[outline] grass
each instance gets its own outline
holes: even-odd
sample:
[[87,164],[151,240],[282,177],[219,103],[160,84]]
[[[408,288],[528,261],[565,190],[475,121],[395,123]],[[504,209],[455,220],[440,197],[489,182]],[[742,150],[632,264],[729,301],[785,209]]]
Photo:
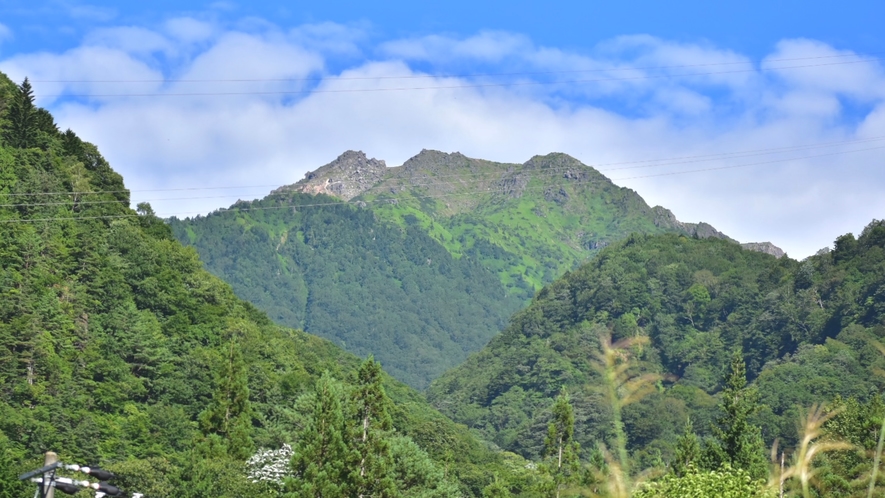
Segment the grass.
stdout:
[[[556,174],[569,157],[553,154],[537,159],[533,167],[468,159],[445,170],[432,165],[422,169],[390,168],[389,177],[356,199],[368,202],[378,217],[405,228],[407,217],[414,216],[419,226],[457,259],[470,252],[487,268],[496,273],[508,293],[529,297],[546,284],[590,258],[598,251],[590,243],[604,244],[623,238],[633,232],[658,233],[664,231],[654,225],[652,211],[635,192],[615,186],[591,168],[570,163],[568,168],[586,168],[583,180],[567,180]],[[526,182],[520,195],[503,194],[496,185],[504,177]],[[476,251],[477,247],[495,248],[484,253]],[[395,195],[396,205],[384,202]],[[559,194],[561,188],[568,197]],[[547,196],[548,190],[556,196]]]

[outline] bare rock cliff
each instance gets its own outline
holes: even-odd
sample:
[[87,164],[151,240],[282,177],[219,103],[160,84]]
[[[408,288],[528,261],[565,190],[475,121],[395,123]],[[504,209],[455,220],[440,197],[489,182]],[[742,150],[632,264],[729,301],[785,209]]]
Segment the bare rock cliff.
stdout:
[[745,243],[740,245],[746,249],[767,254],[780,258],[786,255],[784,251],[770,242],[756,242],[752,243]]
[[728,240],[737,243],[737,241],[729,237],[712,226],[705,222],[693,223],[687,223],[679,221],[671,211],[660,206],[656,206],[652,209],[654,216],[654,224],[658,227],[681,231],[690,236],[701,238],[716,238]]
[[347,201],[363,193],[382,180],[384,174],[387,169],[385,161],[367,157],[362,151],[347,151],[330,163],[306,174],[304,179],[292,185],[283,186],[271,193],[277,193],[293,191],[314,194],[324,194],[333,196]]

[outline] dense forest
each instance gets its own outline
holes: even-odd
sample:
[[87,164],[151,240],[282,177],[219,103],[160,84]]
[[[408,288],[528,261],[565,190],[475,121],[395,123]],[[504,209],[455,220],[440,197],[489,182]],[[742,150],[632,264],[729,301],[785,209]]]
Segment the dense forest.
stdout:
[[[874,450],[883,413],[881,394],[885,361],[879,345],[885,332],[885,222],[873,221],[857,239],[849,234],[836,239],[835,248],[801,262],[748,251],[728,241],[669,235],[649,236],[635,235],[602,251],[594,260],[543,289],[528,308],[515,315],[510,326],[479,353],[431,384],[427,395],[435,406],[503,448],[535,460],[546,455],[545,428],[556,415],[549,400],[565,389],[574,411],[574,441],[581,449],[582,461],[601,460],[600,447],[624,449],[619,464],[639,469],[684,466],[686,437],[696,446],[693,464],[713,471],[729,461],[722,419],[742,415],[743,430],[733,438],[755,447],[739,466],[759,479],[767,475],[768,450],[775,442],[789,453],[806,442],[795,426],[804,417],[823,426],[824,438],[847,440],[863,450]],[[829,465],[821,472],[822,496],[850,496],[867,488],[859,481],[873,461],[842,453],[817,463]],[[730,398],[748,404],[742,408],[728,407]],[[811,408],[826,402],[822,413]],[[615,396],[605,387],[615,384]],[[631,387],[641,396],[629,397]]]
[[[562,153],[538,156],[523,164],[503,164],[425,150],[396,169],[352,151],[307,176],[303,182],[280,188],[262,200],[240,202],[205,216],[169,221],[178,240],[197,249],[208,270],[231,284],[237,295],[257,306],[278,323],[324,337],[358,355],[374,354],[393,376],[419,389],[478,350],[506,325],[510,315],[529,301],[538,289],[597,253],[599,249],[632,233],[699,233],[723,237],[711,227],[678,223],[667,210],[650,208],[635,191],[618,187],[599,172]],[[347,192],[355,197],[332,197]]]
[[[607,244],[594,258],[541,289],[481,351],[431,383],[425,396],[386,374],[372,355],[362,360],[329,341],[273,322],[285,313],[305,324],[310,303],[268,316],[206,270],[195,248],[183,246],[172,232],[196,242],[202,235],[192,226],[161,221],[146,203],[131,210],[128,189],[93,145],[58,129],[50,113],[37,107],[27,79],[19,86],[0,76],[0,482],[0,498],[21,497],[34,491],[16,476],[41,464],[43,451],[57,451],[63,461],[102,466],[118,474],[115,484],[148,497],[553,497],[580,496],[657,498],[664,497],[880,496],[885,486],[880,468],[885,439],[885,224],[875,220],[858,236],[839,236],[833,247],[801,262],[746,250],[728,239],[687,237],[684,228],[657,235],[636,233]],[[376,293],[394,281],[402,288],[432,290],[422,278],[441,286],[490,328],[500,318],[479,282],[501,285],[499,270],[435,245],[420,216],[402,222],[334,200],[314,212],[300,208],[314,196],[283,191],[249,207],[285,206],[259,215],[223,210],[204,219],[217,221],[219,258],[206,265],[237,269],[239,278],[260,282],[279,277],[295,262],[304,266],[285,275],[294,301],[312,299],[299,272],[319,271],[315,281],[345,294],[325,299],[360,299],[360,265],[311,260],[311,252],[359,261],[349,242],[358,242],[375,261]],[[232,244],[273,255],[262,246],[295,239],[276,268],[250,268],[221,246]],[[459,320],[444,308],[430,314],[438,325]],[[402,318],[427,326],[424,316],[415,312]],[[427,240],[406,250],[404,241]],[[408,301],[413,309],[432,302]]]
[[295,193],[282,193],[189,221],[170,220],[170,225],[178,238],[198,250],[208,270],[230,282],[239,296],[267,312],[276,322],[315,333],[362,357],[373,353],[393,376],[417,388],[425,388],[430,381],[480,348],[505,325],[507,318],[521,306],[521,299],[506,295],[495,275],[471,258],[455,258],[421,229],[413,225],[401,227],[375,218],[374,212],[327,197]]
[[[206,271],[195,250],[183,247],[147,204],[130,210],[128,189],[93,146],[80,140],[72,131],[59,132],[50,114],[34,106],[29,84],[15,85],[2,78],[3,142],[0,151],[0,460],[0,497],[20,497],[34,489],[17,482],[17,474],[40,465],[43,451],[56,451],[62,460],[104,466],[118,474],[121,487],[150,496],[354,496],[384,489],[375,496],[478,496],[496,474],[509,477],[521,459],[512,455],[507,459],[434,410],[416,392],[385,375],[372,360],[363,362],[323,339],[277,325],[255,307],[235,297],[230,287]],[[282,474],[274,474],[274,459],[290,450]]]

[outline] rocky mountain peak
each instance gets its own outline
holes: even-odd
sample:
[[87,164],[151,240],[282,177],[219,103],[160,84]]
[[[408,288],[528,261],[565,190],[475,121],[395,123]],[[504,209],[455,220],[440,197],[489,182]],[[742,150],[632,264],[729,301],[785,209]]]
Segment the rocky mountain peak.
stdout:
[[660,206],[656,206],[652,209],[654,216],[654,224],[659,227],[683,232],[687,235],[700,238],[716,238],[728,240],[736,243],[738,242],[719,231],[709,224],[704,222],[694,223],[688,223],[679,221],[671,211]]
[[784,251],[770,242],[755,242],[751,243],[744,243],[740,245],[745,249],[760,252],[774,256],[779,259],[787,254]]
[[330,163],[306,174],[304,179],[292,185],[282,187],[272,192],[276,193],[292,191],[314,194],[324,194],[333,196],[347,201],[361,194],[382,180],[383,176],[387,169],[385,161],[367,157],[364,152],[351,150],[345,152]]
[[[655,206],[652,210],[654,214],[654,224],[659,227],[683,231],[687,235],[700,238],[716,238],[725,239],[737,243],[737,241],[717,230],[712,226],[704,222],[694,223],[688,223],[680,222],[671,211],[660,206]],[[786,253],[780,248],[769,242],[756,242],[752,243],[744,243],[740,244],[742,248],[775,256],[777,258],[783,257]]]
[[436,173],[442,171],[450,171],[454,168],[469,166],[474,160],[458,152],[451,153],[447,153],[435,150],[422,149],[420,153],[407,160],[402,166],[403,172],[411,174],[420,173]]

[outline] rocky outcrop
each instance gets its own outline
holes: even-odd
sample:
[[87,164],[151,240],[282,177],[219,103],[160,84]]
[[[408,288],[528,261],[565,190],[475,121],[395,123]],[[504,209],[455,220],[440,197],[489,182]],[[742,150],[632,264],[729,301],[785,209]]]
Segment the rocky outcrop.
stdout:
[[420,153],[407,160],[402,166],[401,173],[408,176],[421,175],[452,174],[453,171],[461,171],[468,170],[477,163],[483,162],[465,156],[459,152],[449,153],[433,150],[423,149]]
[[657,227],[684,232],[688,236],[703,238],[716,238],[728,240],[737,243],[737,241],[729,237],[712,226],[705,222],[693,223],[686,223],[679,221],[671,211],[660,206],[655,206],[652,210],[654,217],[654,223]]
[[752,243],[747,243],[741,244],[741,247],[748,250],[765,253],[773,256],[779,259],[787,254],[784,251],[770,242],[754,242]]
[[[652,210],[654,214],[654,222],[656,226],[667,229],[681,231],[690,236],[701,238],[718,238],[728,240],[737,243],[737,241],[729,237],[708,224],[703,222],[697,223],[684,223],[679,221],[672,212],[667,209],[660,206],[655,206]],[[774,256],[778,258],[785,256],[785,252],[780,248],[769,242],[755,242],[740,244],[742,248],[753,251],[760,252]]]
[[292,185],[281,187],[273,191],[272,194],[292,191],[313,194],[326,194],[348,201],[366,191],[381,181],[387,169],[385,160],[370,159],[361,151],[347,151],[330,163],[306,174],[304,179]]

